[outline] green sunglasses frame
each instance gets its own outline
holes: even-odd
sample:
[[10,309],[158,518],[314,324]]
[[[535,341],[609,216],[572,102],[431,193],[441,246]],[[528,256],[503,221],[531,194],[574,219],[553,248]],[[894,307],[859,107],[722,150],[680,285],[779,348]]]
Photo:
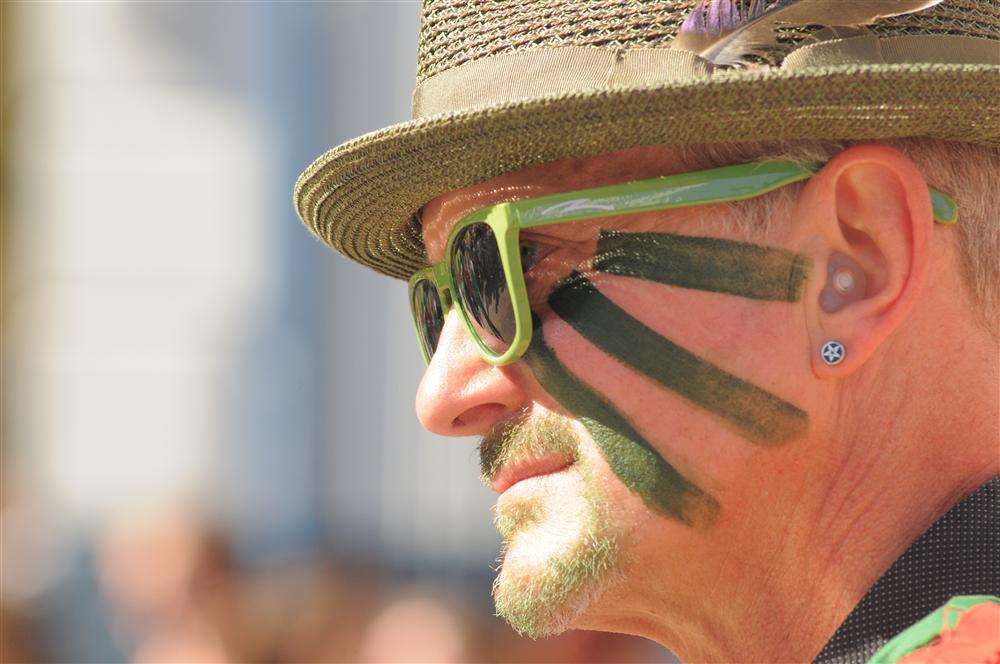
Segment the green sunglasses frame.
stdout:
[[[521,262],[519,240],[520,231],[540,226],[636,213],[744,200],[760,196],[784,186],[811,178],[824,164],[804,164],[792,161],[773,160],[715,168],[496,204],[482,208],[463,217],[450,232],[442,261],[418,271],[409,280],[409,301],[419,347],[426,363],[430,364],[431,356],[424,347],[414,300],[417,284],[426,279],[435,284],[444,317],[456,300],[452,294],[457,292],[451,268],[454,243],[459,233],[471,224],[484,223],[492,230],[497,242],[515,319],[515,337],[506,351],[498,355],[480,337],[461,303],[457,306],[466,329],[477,345],[485,361],[494,366],[502,366],[517,361],[528,348],[532,334],[532,319]],[[957,223],[957,204],[947,195],[930,188],[930,193],[935,222],[943,224]]]

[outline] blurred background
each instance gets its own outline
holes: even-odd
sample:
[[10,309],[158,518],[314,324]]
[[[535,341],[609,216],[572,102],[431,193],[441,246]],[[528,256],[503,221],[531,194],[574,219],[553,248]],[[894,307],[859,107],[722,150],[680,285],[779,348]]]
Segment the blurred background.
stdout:
[[339,258],[311,237],[293,214],[290,191],[297,174],[327,147],[409,117],[419,15],[418,2],[4,2],[2,6],[2,463],[0,495],[0,661],[9,662],[319,662],[325,661],[668,662],[672,656],[645,640],[582,632],[537,642],[521,639],[493,615],[490,588],[499,542],[490,522],[493,493],[480,486],[473,440],[445,440],[422,431],[413,413],[413,399],[422,367],[406,308],[405,286]]

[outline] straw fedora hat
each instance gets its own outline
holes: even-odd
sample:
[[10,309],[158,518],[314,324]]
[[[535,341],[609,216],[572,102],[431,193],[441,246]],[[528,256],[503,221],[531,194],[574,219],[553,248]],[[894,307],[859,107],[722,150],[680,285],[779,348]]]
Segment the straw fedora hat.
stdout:
[[[415,213],[427,201],[443,193],[538,163],[615,151],[639,145],[811,139],[838,140],[919,136],[1000,146],[1000,0],[663,0],[424,0],[412,120],[365,135],[327,151],[300,175],[293,194],[298,216],[318,238],[350,258],[390,276],[404,279],[427,264]],[[829,27],[846,20],[869,4],[882,14],[862,26]],[[758,29],[777,10],[787,11],[770,28]],[[744,46],[733,48],[735,29],[743,30]]]

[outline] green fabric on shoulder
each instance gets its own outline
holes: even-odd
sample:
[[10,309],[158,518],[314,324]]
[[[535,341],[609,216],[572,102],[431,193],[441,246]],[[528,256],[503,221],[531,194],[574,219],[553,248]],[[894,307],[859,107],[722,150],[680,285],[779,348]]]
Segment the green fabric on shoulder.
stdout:
[[1000,598],[988,595],[953,596],[947,603],[896,636],[887,643],[869,660],[869,664],[893,664],[913,652],[929,644],[934,639],[949,630],[955,630],[963,615],[976,606],[990,602],[1000,605]]

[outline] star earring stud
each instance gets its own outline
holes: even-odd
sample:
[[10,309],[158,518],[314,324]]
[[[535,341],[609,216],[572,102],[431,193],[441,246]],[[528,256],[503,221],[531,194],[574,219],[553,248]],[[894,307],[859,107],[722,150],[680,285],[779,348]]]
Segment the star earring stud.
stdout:
[[823,344],[820,353],[824,363],[830,366],[834,366],[842,362],[846,354],[846,349],[840,342],[831,340]]

